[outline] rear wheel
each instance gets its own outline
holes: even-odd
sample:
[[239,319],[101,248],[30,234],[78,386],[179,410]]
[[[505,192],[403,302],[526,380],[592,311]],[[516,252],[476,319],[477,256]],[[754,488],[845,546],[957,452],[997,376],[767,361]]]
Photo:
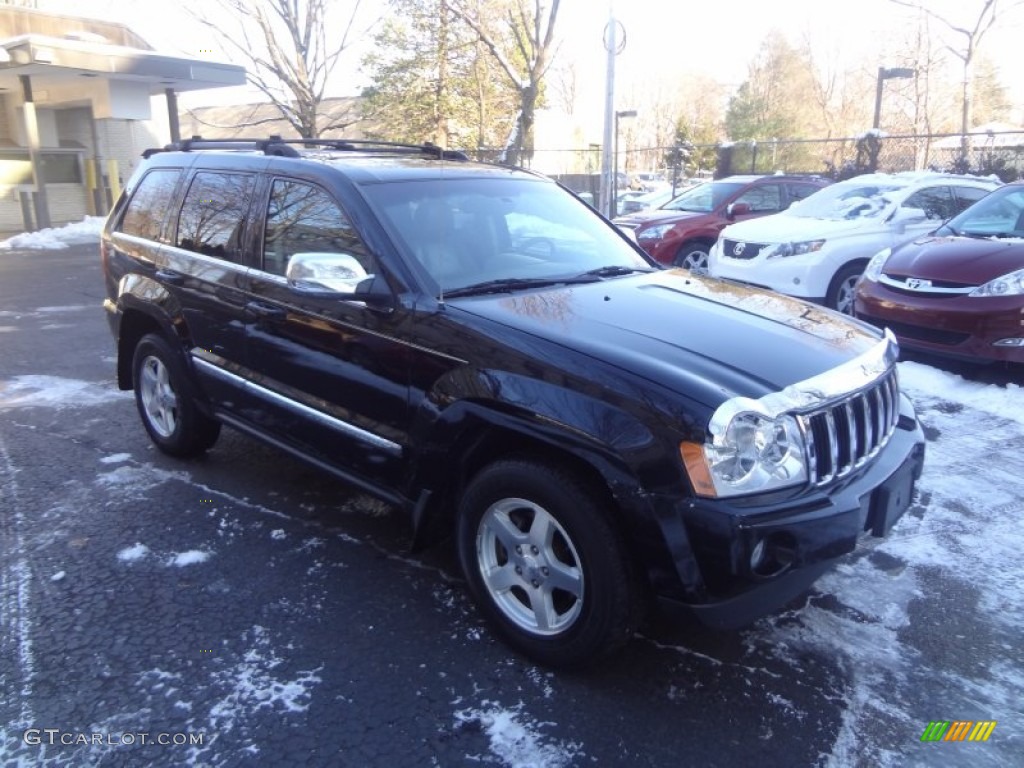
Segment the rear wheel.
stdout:
[[678,251],[674,262],[675,266],[685,268],[696,274],[708,274],[708,262],[711,245],[704,242],[692,242],[684,244]]
[[461,564],[472,596],[495,630],[512,646],[540,663],[561,667],[584,666],[625,644],[636,628],[640,614],[633,568],[609,519],[606,505],[572,473],[531,461],[508,460],[489,465],[472,480],[460,503],[458,526],[458,545]]
[[133,380],[136,404],[146,430],[159,449],[170,455],[180,457],[196,456],[208,450],[217,440],[220,430],[220,423],[202,413],[193,400],[184,366],[180,358],[164,338],[156,334],[147,334],[137,344],[133,358]]
[[827,306],[851,317],[854,313],[854,301],[856,285],[865,268],[865,264],[849,264],[840,269],[831,282],[826,298]]

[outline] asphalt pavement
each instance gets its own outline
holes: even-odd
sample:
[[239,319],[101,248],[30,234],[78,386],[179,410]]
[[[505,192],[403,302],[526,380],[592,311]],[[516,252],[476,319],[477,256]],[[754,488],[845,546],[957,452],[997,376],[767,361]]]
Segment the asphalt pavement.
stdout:
[[[799,625],[809,604],[847,618],[851,610],[828,591],[814,591],[785,613],[743,632],[719,633],[657,619],[617,657],[589,673],[555,674],[518,657],[491,636],[465,595],[450,544],[410,556],[408,526],[388,507],[230,429],[206,458],[177,461],[155,451],[139,422],[131,395],[115,390],[113,341],[103,317],[101,272],[95,246],[74,246],[65,250],[0,253],[0,521],[3,537],[0,763],[5,766],[465,766],[728,766],[875,765],[878,755],[894,757],[896,764],[975,764],[982,751],[926,751],[919,738],[929,720],[947,711],[939,700],[912,725],[880,715],[862,732],[862,747],[836,749],[860,689],[848,657],[812,644],[781,649],[769,642],[778,628]],[[957,600],[914,602],[915,630],[922,634],[957,624]],[[881,576],[901,566],[875,554]],[[948,597],[965,587],[946,581]],[[925,499],[910,514],[926,515]],[[973,625],[971,633],[1003,631]]]

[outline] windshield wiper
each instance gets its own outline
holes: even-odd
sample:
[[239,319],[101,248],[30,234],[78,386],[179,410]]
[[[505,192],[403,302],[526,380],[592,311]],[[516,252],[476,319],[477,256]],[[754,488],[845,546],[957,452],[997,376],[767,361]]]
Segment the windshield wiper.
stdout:
[[586,271],[580,276],[595,276],[600,278],[621,276],[638,272],[648,273],[654,271],[652,268],[645,268],[631,267],[619,265],[610,265]]
[[505,278],[486,281],[446,291],[444,297],[455,297],[509,292],[531,288],[545,287],[560,284],[588,283],[597,281],[599,278],[595,276],[579,276],[577,277],[526,278]]

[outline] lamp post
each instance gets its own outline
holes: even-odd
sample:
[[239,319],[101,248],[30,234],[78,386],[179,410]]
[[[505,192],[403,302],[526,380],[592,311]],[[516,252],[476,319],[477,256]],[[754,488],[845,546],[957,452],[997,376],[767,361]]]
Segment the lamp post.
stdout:
[[880,126],[881,109],[883,88],[884,80],[898,78],[912,78],[916,76],[916,70],[912,68],[891,68],[879,67],[878,71],[874,115],[873,128],[877,130]]
[[638,115],[636,110],[623,110],[615,112],[614,161],[614,179],[612,185],[611,193],[609,196],[610,202],[608,208],[608,214],[609,218],[613,218],[618,213],[617,208],[618,177],[619,171],[619,124],[620,118],[634,118]]

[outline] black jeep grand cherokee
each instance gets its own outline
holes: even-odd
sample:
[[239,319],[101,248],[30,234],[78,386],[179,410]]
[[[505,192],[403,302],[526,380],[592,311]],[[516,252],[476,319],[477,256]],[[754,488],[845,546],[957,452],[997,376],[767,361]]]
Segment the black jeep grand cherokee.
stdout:
[[119,385],[134,389],[143,424],[156,444],[172,456],[192,456],[211,448],[223,423],[258,437],[388,501],[408,514],[418,544],[440,533],[454,533],[468,587],[483,613],[510,644],[542,663],[569,666],[597,659],[629,639],[652,595],[685,606],[713,626],[735,626],[776,608],[803,590],[866,532],[883,537],[907,507],[923,462],[924,441],[910,401],[898,391],[895,341],[860,323],[789,298],[659,268],[591,208],[549,180],[528,171],[476,164],[440,149],[339,141],[286,142],[273,137],[267,141],[207,142],[197,139],[148,153],[109,217],[101,242],[110,325],[117,340]]

